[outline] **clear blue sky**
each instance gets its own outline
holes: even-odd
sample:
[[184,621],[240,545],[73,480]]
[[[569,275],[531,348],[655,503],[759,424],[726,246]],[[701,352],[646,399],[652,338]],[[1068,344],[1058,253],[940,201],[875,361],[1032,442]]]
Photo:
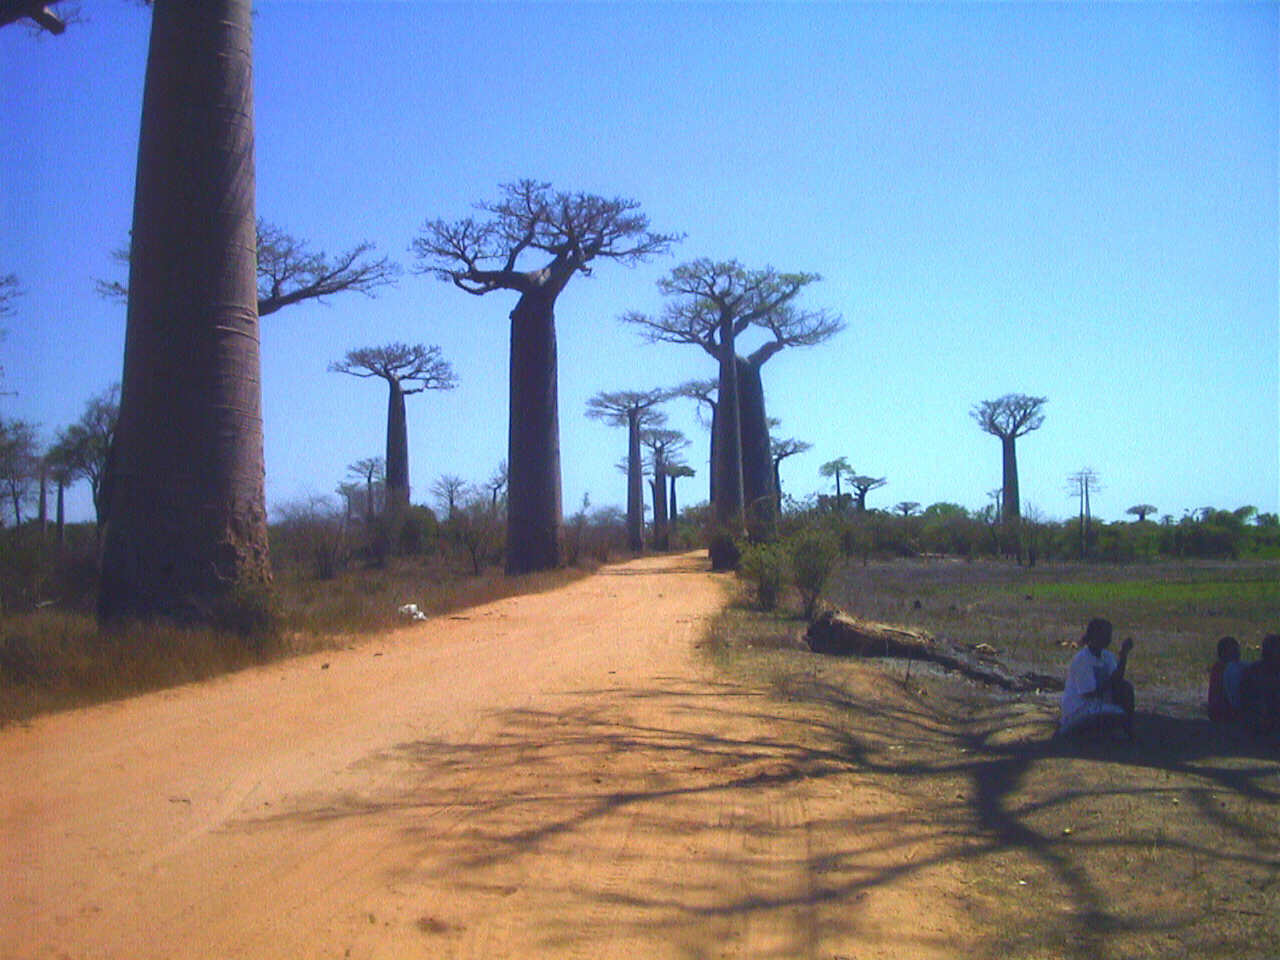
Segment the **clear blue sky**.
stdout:
[[[585,400],[599,390],[644,389],[714,375],[711,359],[690,347],[645,344],[617,315],[661,308],[654,280],[681,260],[704,256],[820,273],[804,304],[841,311],[849,328],[825,347],[783,351],[764,368],[769,407],[787,435],[815,445],[784,464],[783,488],[797,496],[825,488],[819,464],[844,455],[859,472],[889,478],[869,504],[952,501],[977,509],[1000,482],[1000,446],[968,417],[974,403],[1012,391],[1049,397],[1044,427],[1019,442],[1023,502],[1054,518],[1074,514],[1065,477],[1087,465],[1102,477],[1094,510],[1111,520],[1141,501],[1174,515],[1207,505],[1279,510],[1280,381],[1276,3],[984,4],[260,2],[255,20],[259,215],[330,252],[367,239],[410,268],[409,243],[425,218],[458,218],[520,176],[640,201],[656,229],[688,233],[673,255],[633,270],[607,263],[569,285],[557,306],[565,503],[623,504],[623,433],[582,417]],[[0,30],[0,273],[18,273],[24,292],[0,350],[6,373],[0,415],[39,422],[46,438],[78,416],[86,399],[120,377],[124,309],[94,296],[93,278],[125,279],[109,256],[129,232],[149,12],[123,0],[85,0],[87,19],[59,38]],[[351,461],[383,452],[385,395],[379,383],[325,372],[348,349],[400,340],[438,344],[459,373],[459,389],[409,398],[411,476],[417,503],[443,472],[481,482],[505,456],[509,294],[475,297],[408,269],[396,290],[288,308],[262,322],[268,502],[333,492]],[[705,498],[707,438],[688,403],[668,410],[694,441],[682,501]]]

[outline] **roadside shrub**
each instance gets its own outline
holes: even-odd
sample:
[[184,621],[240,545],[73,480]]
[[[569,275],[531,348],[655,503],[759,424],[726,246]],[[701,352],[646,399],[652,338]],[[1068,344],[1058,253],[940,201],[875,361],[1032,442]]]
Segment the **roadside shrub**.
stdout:
[[790,559],[785,549],[780,544],[758,544],[743,550],[739,564],[739,574],[751,585],[760,608],[765,611],[774,610],[790,574]]
[[818,600],[832,573],[840,553],[838,545],[832,537],[815,529],[800,534],[792,541],[790,551],[794,582],[801,596],[805,618],[810,621],[814,619]]
[[718,530],[712,532],[709,541],[708,550],[713,571],[731,571],[737,568],[742,553],[735,537],[727,531]]

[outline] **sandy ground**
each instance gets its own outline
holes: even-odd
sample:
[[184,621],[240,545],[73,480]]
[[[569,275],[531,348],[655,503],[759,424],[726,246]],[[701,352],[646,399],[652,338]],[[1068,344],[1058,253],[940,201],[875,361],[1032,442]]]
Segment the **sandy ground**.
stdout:
[[725,585],[693,557],[640,559],[548,593],[505,600],[339,651],[106,706],[61,714],[0,732],[0,956],[7,958],[540,958],[950,958],[966,954],[966,924],[945,894],[955,877],[907,867],[930,852],[896,843],[904,802],[839,769],[770,692],[725,679],[694,648],[725,598]]

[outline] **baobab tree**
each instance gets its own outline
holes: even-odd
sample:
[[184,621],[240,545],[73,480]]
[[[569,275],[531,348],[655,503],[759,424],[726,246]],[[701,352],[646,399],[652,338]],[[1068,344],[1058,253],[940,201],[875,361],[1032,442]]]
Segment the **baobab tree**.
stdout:
[[[708,427],[710,435],[710,456],[708,474],[708,503],[714,503],[716,498],[715,475],[714,467],[717,444],[716,440],[718,429],[718,379],[705,379],[685,382],[671,391],[673,397],[682,397],[694,400],[700,405],[696,408],[698,421]],[[710,415],[708,420],[703,420],[701,409],[704,404],[708,408]]]
[[[402,269],[386,256],[374,257],[375,244],[365,241],[331,258],[323,251],[312,251],[307,244],[278,227],[259,219],[256,223],[256,266],[258,313],[260,318],[294,304],[309,300],[324,303],[328,297],[344,292],[358,292],[374,298],[383,287],[394,286]],[[94,282],[98,294],[108,300],[127,302],[128,286],[117,281],[98,280]],[[126,264],[130,262],[132,248],[126,247],[113,253],[113,258]]]
[[266,522],[255,255],[255,204],[251,0],[154,0],[135,189],[121,410],[115,438],[98,611],[104,622],[154,614],[183,619],[214,619],[220,601],[238,602],[270,584]]
[[[718,522],[733,528],[749,509],[754,519],[770,520],[776,508],[771,448],[760,368],[785,347],[821,344],[844,327],[839,317],[827,311],[799,311],[793,302],[806,286],[821,279],[816,273],[782,273],[773,269],[748,270],[736,261],[716,262],[704,258],[680,265],[658,283],[660,291],[670,299],[657,317],[631,311],[620,319],[641,327],[644,337],[652,342],[682,343],[699,346],[718,362],[719,422],[713,438],[713,471],[716,490],[712,507]],[[771,338],[744,357],[737,353],[737,338],[753,325],[767,332]]]
[[1079,499],[1079,512],[1080,556],[1082,560],[1086,557],[1091,541],[1091,494],[1101,489],[1100,477],[1092,467],[1085,467],[1076,473],[1069,476],[1067,489],[1068,495]]
[[780,476],[780,466],[782,461],[792,456],[806,452],[813,447],[811,443],[791,438],[771,439],[771,447],[776,505],[777,512],[781,513],[782,505],[782,490]]
[[1126,510],[1126,514],[1136,516],[1139,523],[1144,522],[1148,516],[1158,512],[1158,507],[1148,504],[1139,504],[1130,507]]
[[907,501],[903,501],[896,504],[893,509],[897,512],[904,518],[908,518],[917,514],[921,506],[919,502]]
[[680,478],[689,478],[695,476],[696,472],[685,463],[669,463],[665,471],[670,479],[670,494],[668,504],[668,514],[671,522],[675,523],[679,516],[676,488],[676,481]]
[[864,475],[852,475],[849,482],[852,488],[855,502],[855,511],[861,513],[866,511],[866,498],[869,492],[884,486],[887,482],[887,478],[876,478]]
[[[547,183],[526,179],[502,186],[499,201],[476,204],[486,219],[428,220],[411,245],[420,271],[455,284],[460,289],[478,297],[501,289],[519,294],[511,319],[508,457],[509,467],[507,573],[516,574],[559,566],[561,552],[562,504],[558,417],[558,369],[554,313],[556,299],[575,274],[591,275],[593,261],[609,260],[631,265],[667,251],[680,237],[653,232],[635,200],[556,191]],[[527,264],[524,258],[541,254],[540,263]]]
[[643,466],[641,460],[641,435],[643,430],[659,427],[666,421],[666,416],[654,408],[672,395],[667,391],[655,389],[647,391],[625,391],[597,393],[587,401],[586,417],[600,420],[612,426],[625,426],[628,431],[627,486],[627,517],[628,549],[637,553],[644,550],[643,522],[644,505],[643,494]]
[[840,457],[820,465],[819,475],[825,478],[835,478],[836,508],[837,512],[843,512],[843,496],[841,490],[841,479],[845,476],[852,476],[853,470],[846,457]]
[[1007,394],[997,399],[982,401],[971,410],[971,414],[983,431],[1000,439],[1002,446],[1002,516],[1005,521],[1016,523],[1021,514],[1015,444],[1017,439],[1039,428],[1045,419],[1042,409],[1048,398],[1018,394]]
[[652,473],[654,544],[656,550],[669,550],[669,525],[670,515],[667,496],[667,468],[676,461],[679,453],[690,444],[682,431],[658,428],[651,428],[641,431],[641,442],[649,450]]
[[375,377],[383,379],[388,384],[385,484],[387,509],[395,511],[408,505],[410,492],[407,429],[405,397],[429,390],[446,390],[456,387],[456,378],[449,362],[440,357],[440,347],[396,342],[380,347],[355,349],[348,352],[344,360],[330,363],[329,371],[365,378]]

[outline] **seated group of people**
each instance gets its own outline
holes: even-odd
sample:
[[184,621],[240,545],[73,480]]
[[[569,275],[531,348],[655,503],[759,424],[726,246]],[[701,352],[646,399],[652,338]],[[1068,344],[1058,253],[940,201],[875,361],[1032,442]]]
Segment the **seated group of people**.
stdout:
[[[1124,639],[1118,657],[1109,650],[1112,639],[1112,623],[1097,617],[1090,621],[1080,641],[1080,648],[1069,667],[1062,696],[1060,730],[1064,734],[1119,728],[1131,737],[1135,700],[1133,687],[1124,676],[1133,640]],[[1232,637],[1224,637],[1217,643],[1218,658],[1209,671],[1208,714],[1215,723],[1237,725],[1253,734],[1280,734],[1280,633],[1263,638],[1260,659],[1248,664],[1241,663],[1239,643]]]
[[1233,637],[1223,637],[1217,643],[1217,659],[1210,669],[1207,707],[1210,720],[1219,724],[1240,726],[1252,733],[1265,734],[1280,731],[1280,634],[1271,634],[1263,638],[1259,659],[1251,663],[1242,663],[1239,642]]

